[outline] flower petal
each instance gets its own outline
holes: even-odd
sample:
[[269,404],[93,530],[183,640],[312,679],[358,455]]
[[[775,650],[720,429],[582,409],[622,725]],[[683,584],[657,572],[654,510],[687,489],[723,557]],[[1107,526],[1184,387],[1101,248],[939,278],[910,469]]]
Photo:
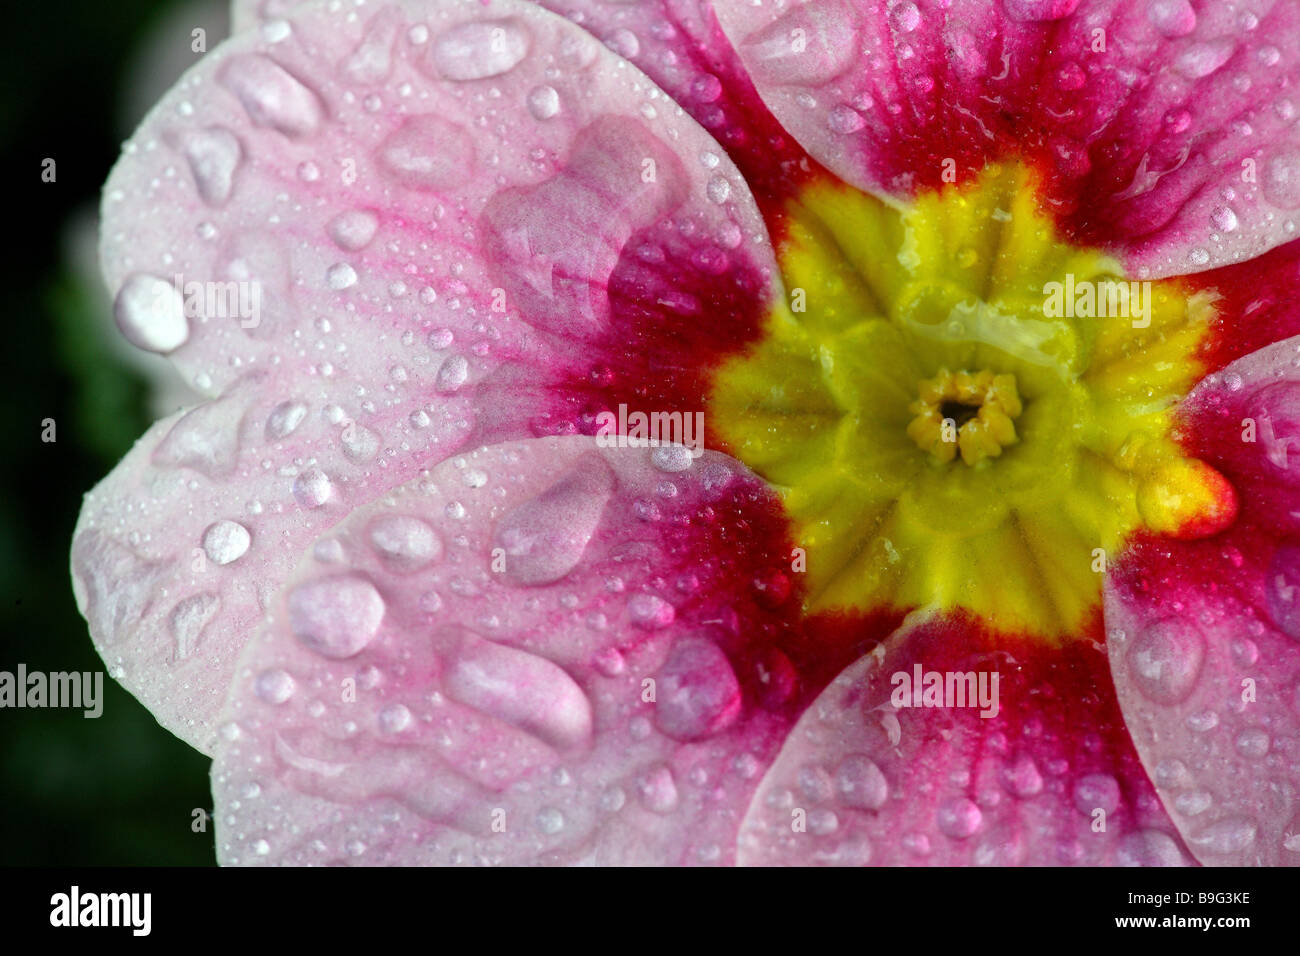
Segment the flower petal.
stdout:
[[[625,396],[653,376],[669,396],[685,392],[646,357],[668,354],[628,343],[628,325],[681,346],[705,336],[727,343],[757,321],[730,323],[731,316],[761,316],[775,267],[761,218],[737,171],[710,137],[648,81],[576,27],[530,4],[497,0],[489,5],[406,0],[359,13],[333,4],[306,5],[261,30],[240,34],[203,59],[153,111],[126,149],[105,190],[102,258],[120,328],[138,346],[169,354],[187,381],[213,401],[157,427],[88,501],[72,558],[79,599],[110,665],[169,728],[203,749],[210,746],[214,716],[248,630],[307,544],[348,512],[462,446],[552,432],[595,431],[592,393],[612,380]],[[195,571],[209,526],[226,520],[246,527],[249,557]]]
[[1200,359],[1207,372],[1220,370],[1229,364],[1267,346],[1300,333],[1300,240],[1294,240],[1252,260],[1197,275],[1188,280],[1213,295],[1213,326],[1200,349]]
[[[721,29],[707,0],[539,0],[538,4],[581,26],[620,56],[637,66],[717,138],[740,169],[765,214],[779,215],[783,202],[811,172],[807,155],[764,105],[747,73]],[[234,15],[237,30],[280,17],[297,0],[235,0]]]
[[[1131,746],[1111,690],[1104,649],[1093,640],[1076,640],[1060,648],[991,634],[962,618],[917,614],[876,650],[844,670],[804,713],[757,792],[741,829],[739,861],[748,864],[911,865],[1180,865],[1189,861]],[[954,696],[917,710],[929,674],[936,674]],[[958,681],[965,673],[975,676],[973,685]],[[991,708],[974,703],[980,691]]]
[[1238,519],[1230,529],[1202,541],[1138,540],[1108,579],[1105,592],[1108,644],[1119,700],[1137,748],[1190,849],[1203,863],[1216,864],[1300,864],[1300,567],[1300,457],[1293,445],[1300,444],[1300,338],[1291,338],[1253,354],[1206,378],[1184,403],[1185,445],[1234,484],[1240,504]]
[[783,521],[773,493],[735,461],[709,451],[695,461],[683,446],[642,449],[599,448],[591,438],[575,437],[493,445],[454,459],[355,513],[315,544],[239,664],[213,769],[219,854],[223,863],[730,863],[740,814],[791,723],[798,683],[781,645],[791,637],[798,601],[753,587],[789,561]]
[[959,0],[936,4],[893,0],[819,0],[754,4],[744,0],[716,0],[718,16],[770,108],[813,157],[852,184],[897,198],[967,178],[994,158],[1026,153],[1050,172],[1045,198],[1069,236],[1113,250],[1140,276],[1184,274],[1250,258],[1293,236],[1300,213],[1300,139],[1294,127],[1296,103],[1292,92],[1300,74],[1300,15],[1292,4],[1262,1],[1194,6],[1185,0],[1133,4],[1120,0]]

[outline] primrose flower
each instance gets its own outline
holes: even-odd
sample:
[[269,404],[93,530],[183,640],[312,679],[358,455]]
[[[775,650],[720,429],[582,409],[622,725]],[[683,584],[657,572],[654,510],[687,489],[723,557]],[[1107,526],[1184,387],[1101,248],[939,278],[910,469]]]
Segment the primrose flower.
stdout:
[[641,0],[342,0],[294,5],[272,2],[236,5],[238,33],[178,81],[128,144],[103,194],[102,262],[124,336],[168,357],[206,402],[157,423],[86,501],[71,550],[76,597],[110,671],[171,730],[212,757],[218,858],[228,864],[1281,864],[1300,860],[1300,442],[1300,14],[1286,2],[1059,0]]

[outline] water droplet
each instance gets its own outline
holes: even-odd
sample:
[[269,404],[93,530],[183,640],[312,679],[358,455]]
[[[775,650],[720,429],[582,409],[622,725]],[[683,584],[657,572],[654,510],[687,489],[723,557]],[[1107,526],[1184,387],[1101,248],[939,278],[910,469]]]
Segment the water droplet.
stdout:
[[866,120],[857,111],[847,104],[839,104],[830,110],[827,121],[830,129],[834,132],[842,135],[846,135],[858,132],[866,126]]
[[516,507],[501,518],[495,530],[493,545],[504,549],[506,556],[506,577],[513,584],[527,586],[550,584],[568,575],[578,563],[597,527],[615,483],[613,473],[601,457],[593,454],[583,457],[574,468],[538,496]]
[[586,694],[562,668],[540,656],[483,639],[462,628],[457,647],[445,676],[445,689],[448,696],[461,703],[485,712],[530,734],[560,750],[568,750],[585,745],[592,734],[592,709]]
[[331,219],[326,228],[331,240],[342,249],[349,251],[360,250],[369,244],[375,236],[379,222],[378,217],[373,211],[362,209],[353,209],[341,213]]
[[1188,0],[1151,0],[1147,9],[1148,18],[1154,27],[1164,36],[1174,38],[1186,36],[1194,31],[1197,21],[1197,16]]
[[1264,195],[1271,203],[1282,208],[1291,209],[1300,207],[1300,149],[1289,148],[1281,150],[1270,157],[1264,164],[1261,188]]
[[662,628],[672,623],[675,618],[675,609],[673,605],[656,595],[642,592],[632,596],[628,603],[629,617],[633,623],[641,627],[652,629]]
[[741,693],[739,683],[727,657],[717,645],[707,639],[687,637],[675,643],[657,677],[655,724],[667,736],[684,741],[699,739],[719,732],[734,723],[741,710]]
[[349,658],[363,650],[377,635],[385,610],[384,600],[369,579],[356,574],[344,574],[319,578],[294,586],[288,598],[290,626],[296,637],[308,648],[326,657],[338,659]]
[[1257,727],[1244,730],[1235,738],[1235,748],[1240,755],[1250,758],[1259,758],[1264,756],[1269,752],[1271,741],[1269,734],[1262,729]]
[[275,705],[282,704],[292,696],[297,685],[289,673],[281,669],[269,669],[261,672],[256,676],[254,683],[254,692],[259,698],[267,703]]
[[354,463],[361,463],[369,460],[377,454],[380,443],[379,435],[368,427],[355,423],[351,423],[343,428],[341,435],[341,442],[345,456]]
[[209,560],[218,565],[227,565],[241,558],[248,550],[251,539],[248,529],[240,523],[229,520],[221,520],[208,526],[203,535],[202,546]]
[[380,171],[399,184],[416,191],[436,191],[457,188],[468,180],[475,166],[475,146],[470,136],[459,126],[433,115],[411,116],[382,142],[378,150],[377,160]]
[[442,555],[442,542],[431,525],[421,519],[408,515],[385,515],[372,520],[368,530],[370,541],[386,567],[399,573],[410,573],[424,568]]
[[1029,756],[1023,756],[1013,763],[1003,767],[1001,774],[1001,781],[1006,790],[1014,796],[1023,798],[1033,796],[1043,790],[1043,779],[1034,761]]
[[457,354],[449,356],[443,361],[438,370],[435,381],[435,386],[440,393],[447,394],[455,393],[467,380],[469,371],[468,360],[462,355]]
[[1239,224],[1238,218],[1233,210],[1227,206],[1219,206],[1212,211],[1210,219],[1214,227],[1224,232],[1231,232],[1236,230]]
[[627,28],[619,28],[611,33],[605,42],[607,47],[625,59],[634,59],[640,52],[640,41],[636,34]]
[[529,37],[520,27],[507,20],[489,20],[459,25],[442,34],[430,48],[429,61],[439,77],[455,81],[469,81],[499,76],[511,70],[523,60],[529,49]]
[[227,201],[232,192],[235,173],[241,165],[243,153],[239,140],[230,130],[222,126],[213,126],[205,129],[187,130],[177,135],[177,143],[186,159],[200,196],[208,205],[219,206]]
[[183,599],[176,604],[169,617],[169,622],[176,648],[176,660],[183,660],[189,657],[199,644],[203,630],[219,611],[221,602],[217,593],[203,592]]
[[332,290],[343,290],[355,285],[357,281],[357,274],[351,265],[347,263],[336,263],[327,270],[326,277],[328,285]]
[[114,316],[117,326],[131,343],[142,349],[158,353],[168,353],[183,345],[189,337],[189,329],[185,314],[184,298],[172,283],[152,275],[138,273],[129,277],[120,288],[114,303]]
[[315,133],[325,119],[325,109],[317,94],[283,67],[266,57],[255,54],[235,55],[226,62],[219,81],[235,95],[254,124],[275,129],[292,139]]
[[547,85],[542,85],[532,89],[527,98],[527,106],[530,113],[535,119],[542,120],[552,118],[560,112],[560,100],[558,92],[552,87]]
[[1121,794],[1119,785],[1115,778],[1106,774],[1089,774],[1077,779],[1073,789],[1074,806],[1084,815],[1091,816],[1095,810],[1099,808],[1105,811],[1108,815],[1113,814],[1118,807]]
[[1204,656],[1204,640],[1198,631],[1186,622],[1176,619],[1165,619],[1146,627],[1132,642],[1126,656],[1132,678],[1139,691],[1154,702],[1167,705],[1179,703],[1190,695],[1199,676]]
[[565,823],[564,815],[559,809],[552,807],[543,807],[536,813],[535,824],[540,831],[548,835],[555,835],[563,830]]
[[1174,62],[1174,70],[1188,79],[1195,80],[1204,78],[1214,73],[1231,58],[1236,49],[1236,42],[1226,37],[1214,40],[1194,43],[1179,54]]
[[663,814],[671,813],[678,805],[679,795],[675,780],[671,771],[667,766],[660,765],[647,773],[637,782],[638,797],[644,807],[654,813]]
[[1255,840],[1258,828],[1255,822],[1243,817],[1229,817],[1213,823],[1190,838],[1188,842],[1212,854],[1237,854],[1247,849]]
[[982,821],[982,811],[970,800],[964,797],[950,799],[941,804],[936,813],[936,823],[940,832],[953,839],[962,839],[971,836],[979,827]]
[[660,470],[671,473],[681,472],[690,468],[694,460],[692,450],[684,445],[674,444],[663,444],[652,449],[650,456],[652,464]]
[[317,468],[309,468],[298,475],[294,482],[293,489],[293,495],[300,505],[305,508],[312,509],[319,507],[327,502],[332,495],[333,491],[332,483],[324,472]]
[[375,15],[368,25],[364,35],[352,52],[340,63],[339,69],[345,79],[358,84],[373,84],[385,81],[391,72],[393,47],[398,32],[402,25],[402,14],[396,7],[388,7]]
[[382,708],[377,717],[381,731],[387,734],[394,734],[399,733],[408,727],[412,720],[412,715],[409,709],[401,704],[392,704]]
[[1212,805],[1213,801],[1212,795],[1204,791],[1192,791],[1180,794],[1174,799],[1174,807],[1178,812],[1186,815],[1193,816],[1205,811]]
[[844,758],[836,768],[836,782],[841,801],[847,806],[867,810],[879,810],[885,803],[888,796],[888,784],[878,765],[865,755],[852,754]]
[[284,439],[294,432],[305,418],[308,410],[305,404],[295,401],[286,401],[275,406],[269,414],[265,425],[264,432],[267,441],[275,441]]

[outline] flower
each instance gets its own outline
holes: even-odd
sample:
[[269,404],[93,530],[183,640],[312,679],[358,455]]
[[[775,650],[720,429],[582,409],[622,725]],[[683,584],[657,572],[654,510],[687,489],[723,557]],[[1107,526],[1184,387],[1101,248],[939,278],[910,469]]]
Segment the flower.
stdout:
[[[399,0],[236,10],[242,31],[187,74],[144,122],[106,185],[102,258],[120,328],[135,345],[167,355],[208,402],[158,423],[85,503],[71,557],[78,601],[113,672],[173,731],[212,756],[219,859],[229,863],[1285,863],[1297,852],[1300,533],[1290,442],[1300,436],[1297,316],[1300,141],[1293,100],[1300,21],[1286,5],[1113,4],[1075,0],[643,3]],[[639,440],[686,424],[703,413],[707,449]]]

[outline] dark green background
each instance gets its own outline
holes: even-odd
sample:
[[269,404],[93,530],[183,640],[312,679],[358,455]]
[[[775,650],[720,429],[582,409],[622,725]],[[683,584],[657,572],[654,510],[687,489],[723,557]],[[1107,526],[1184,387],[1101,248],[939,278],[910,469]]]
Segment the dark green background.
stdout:
[[[43,671],[104,669],[72,598],[67,555],[82,495],[106,474],[149,424],[147,383],[112,359],[99,343],[100,292],[72,270],[63,252],[70,217],[94,204],[134,116],[125,91],[147,37],[177,11],[173,0],[4,0],[0,59],[0,155],[6,211],[0,218],[0,266],[6,334],[0,342],[4,486],[0,506],[0,670],[13,671],[19,662]],[[80,711],[0,709],[0,863],[8,865],[213,864],[213,832],[191,832],[192,810],[211,807],[207,759],[160,727],[144,708],[105,674],[104,716],[86,720]],[[191,60],[189,27],[165,31]],[[43,158],[57,159],[57,183],[40,182]],[[57,443],[41,443],[41,420],[57,421]],[[208,34],[209,51],[222,38]]]

